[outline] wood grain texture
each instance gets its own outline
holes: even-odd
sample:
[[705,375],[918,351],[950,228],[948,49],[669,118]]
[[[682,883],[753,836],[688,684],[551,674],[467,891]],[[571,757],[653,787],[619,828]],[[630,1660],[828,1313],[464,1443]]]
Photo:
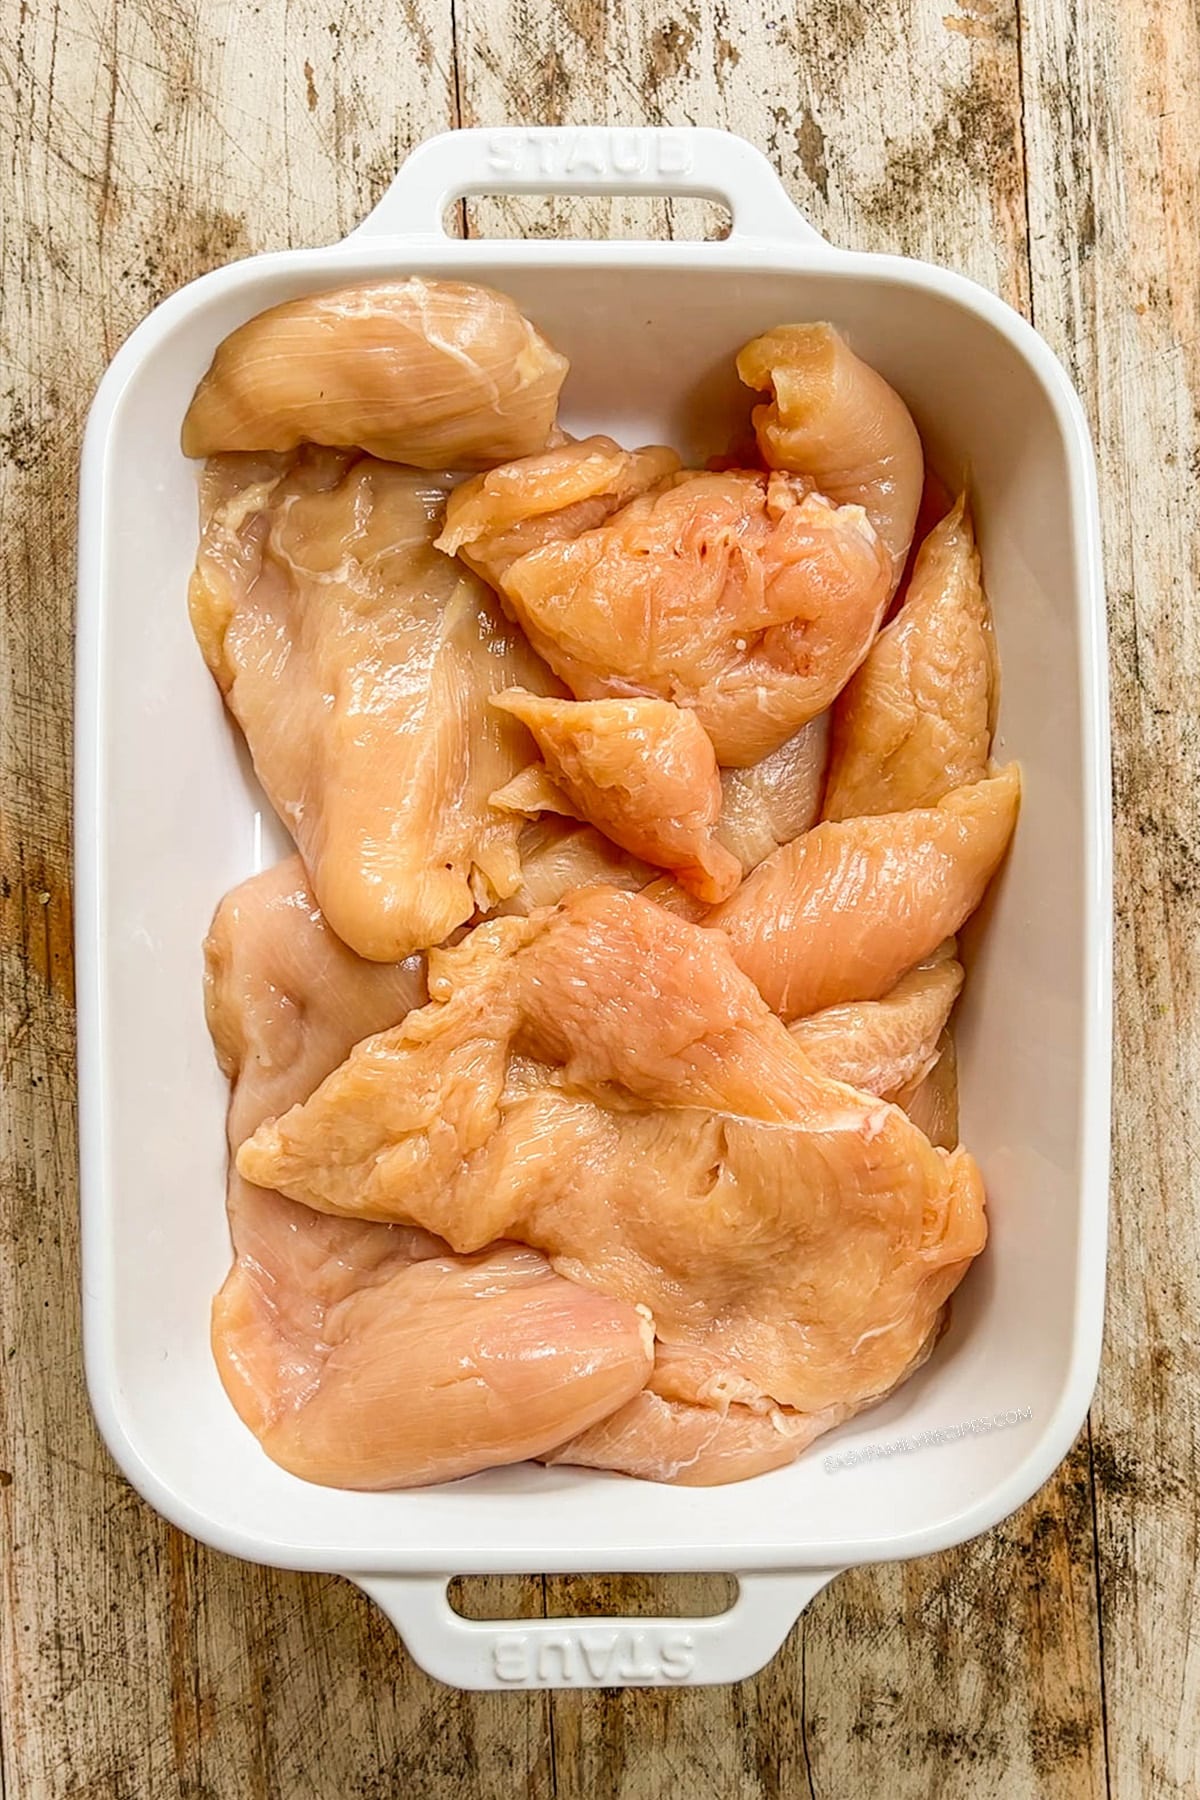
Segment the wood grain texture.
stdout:
[[[608,1791],[637,1800],[660,1793],[666,1768],[678,1794],[817,1795],[962,1796],[1101,1796],[1105,1789],[1090,1471],[1086,1446],[1018,1518],[974,1544],[919,1564],[845,1574],[817,1599],[779,1657],[757,1680],[719,1694],[679,1693],[657,1704],[654,1730],[635,1731],[644,1702],[625,1694],[553,1695],[557,1777],[567,1793]],[[738,130],[770,155],[802,210],[833,243],[924,257],[963,270],[1028,312],[1029,278],[1018,17],[1014,4],[990,0],[948,15],[943,5],[860,7],[835,0],[801,9],[634,5],[604,10],[536,0],[456,0],[462,123],[499,126],[532,114],[558,124],[715,124]],[[545,226],[546,203],[510,199],[482,204],[471,215],[476,230],[499,233]],[[554,227],[587,234],[607,224],[601,202],[554,201]],[[648,202],[620,204],[616,224],[671,230],[671,210]],[[496,48],[513,40],[537,48],[518,73]]]
[[[395,8],[213,0],[4,0],[0,52],[3,314],[0,330],[0,1685],[2,1800],[464,1795],[763,1797],[1130,1800],[1200,1792],[1200,1660],[1193,1645],[1197,1554],[1197,1233],[1189,1174],[1200,1108],[1187,1075],[1200,1046],[1195,953],[1200,892],[1195,709],[1198,426],[1197,25],[1183,1],[1053,0],[1036,7],[1013,0],[812,0],[802,8],[619,0],[403,0]],[[698,123],[732,126],[767,150],[807,215],[836,243],[930,257],[966,271],[1032,315],[1072,368],[1091,407],[1101,462],[1113,626],[1119,874],[1118,1197],[1108,1352],[1092,1431],[1041,1495],[987,1538],[935,1559],[844,1576],[823,1592],[769,1670],[735,1690],[463,1697],[422,1677],[379,1615],[344,1581],[267,1572],[202,1550],[156,1519],[113,1470],[90,1425],[79,1372],[69,865],[70,619],[77,440],[93,382],[129,328],[162,296],[205,269],[253,250],[333,240],[363,216],[413,141],[461,123]],[[720,1583],[650,1585],[585,1579],[472,1583],[471,1610],[510,1613],[718,1603]],[[692,230],[696,215],[660,202],[474,205],[471,230]]]
[[[69,895],[70,658],[76,461],[85,406],[105,363],[140,316],[181,283],[239,254],[339,237],[374,203],[410,144],[456,121],[449,7],[438,0],[409,0],[385,31],[369,6],[329,10],[272,0],[255,7],[124,1],[116,6],[6,7],[0,62],[4,78],[3,386],[0,572],[0,1019],[3,1023],[0,1263],[0,1756],[5,1800],[261,1799],[436,1793],[465,1780],[480,1794],[551,1791],[546,1704],[540,1696],[470,1700],[427,1679],[406,1659],[391,1629],[345,1581],[271,1573],[206,1552],[156,1519],[111,1467],[89,1420],[80,1374]],[[541,1610],[540,1582],[488,1583],[497,1610]]]
[[1196,1624],[1200,1523],[1200,1246],[1194,1149],[1200,1124],[1200,1016],[1196,948],[1200,930],[1200,791],[1197,787],[1200,534],[1200,277],[1196,233],[1200,157],[1190,121],[1200,87],[1200,41],[1194,9],[1175,0],[1146,13],[1072,0],[1028,16],[1026,41],[1034,318],[1074,375],[1091,415],[1099,463],[1110,614],[1117,870],[1115,1191],[1107,1350],[1092,1418],[1109,1765],[1114,1796],[1200,1793],[1200,1642]]

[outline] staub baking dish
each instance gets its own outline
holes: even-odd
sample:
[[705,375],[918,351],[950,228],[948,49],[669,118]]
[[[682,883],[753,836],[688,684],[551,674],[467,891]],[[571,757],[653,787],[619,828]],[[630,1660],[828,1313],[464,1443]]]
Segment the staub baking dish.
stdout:
[[[722,1682],[749,1675],[772,1655],[807,1601],[842,1567],[933,1552],[989,1528],[1046,1481],[1082,1425],[1097,1369],[1102,1313],[1108,1161],[1110,1018],[1110,836],[1104,621],[1093,461],[1083,411],[1059,363],[1022,318],[963,277],[908,260],[830,248],[795,211],[769,164],[748,143],[712,130],[512,130],[451,133],[420,146],[359,230],[334,247],[257,256],[208,275],[166,301],[131,335],[103,379],[86,429],[79,575],[76,853],[86,1371],[99,1428],[128,1479],[172,1522],[215,1547],[268,1564],[347,1573],[385,1609],[424,1668],[461,1687]],[[890,1400],[823,1440],[794,1466],[730,1488],[680,1489],[579,1470],[519,1466],[430,1490],[365,1494],[310,1487],[269,1462],[224,1398],[208,1348],[209,1302],[226,1269],[222,1082],[201,1012],[200,943],[219,895],[285,848],[192,639],[183,598],[196,541],[196,470],[179,452],[179,421],[219,339],[262,307],[363,276],[411,272],[482,281],[509,292],[571,360],[564,423],[704,456],[726,436],[717,421],[735,402],[732,351],[779,320],[831,319],[909,400],[934,464],[952,480],[969,470],[1005,672],[998,754],[1021,759],[1026,779],[1021,825],[975,956],[960,1033],[963,1129],[989,1183],[992,1241],[955,1300],[952,1326],[927,1366]],[[734,1571],[741,1594],[727,1614],[695,1620],[465,1621],[447,1604],[447,1580],[461,1572]],[[456,241],[443,234],[444,208],[466,194],[552,192],[694,194],[725,202],[734,226],[722,242]]]

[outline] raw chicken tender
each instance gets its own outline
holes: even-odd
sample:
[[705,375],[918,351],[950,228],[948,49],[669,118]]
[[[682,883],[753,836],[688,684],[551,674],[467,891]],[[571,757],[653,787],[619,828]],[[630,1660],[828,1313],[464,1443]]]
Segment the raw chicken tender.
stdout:
[[[514,688],[491,701],[526,725],[546,760],[546,772],[577,813],[638,859],[671,870],[686,890],[711,903],[727,898],[741,881],[741,865],[714,839],[714,826],[721,808],[722,788],[713,747],[695,715],[659,699],[582,702],[547,699]],[[492,798],[495,805],[504,804],[503,790]]]
[[990,612],[981,584],[979,556],[964,496],[922,543],[902,608],[875,640],[866,660],[835,703],[829,775],[822,812],[829,820],[933,806],[952,788],[979,780],[988,770],[995,664]]
[[447,501],[445,525],[437,546],[448,554],[458,554],[466,564],[497,587],[512,562],[547,543],[569,539],[602,524],[612,514],[678,471],[681,459],[666,446],[648,446],[629,452],[605,435],[593,435],[511,463],[475,477],[456,488]]
[[[213,1308],[213,1348],[223,1383],[237,1411],[273,1459],[305,1479],[343,1487],[386,1487],[441,1480],[546,1451],[630,1398],[650,1373],[651,1324],[640,1312],[557,1277],[542,1256],[522,1246],[501,1244],[470,1258],[454,1257],[442,1241],[423,1231],[321,1214],[248,1183],[231,1167],[228,1208],[236,1260]],[[301,862],[293,858],[235,888],[219,908],[206,944],[206,1006],[218,1057],[232,1084],[228,1129],[231,1153],[263,1119],[305,1098],[359,1038],[401,1018],[425,997],[423,958],[392,967],[360,960],[327,928],[308,891]]]
[[924,455],[918,432],[905,404],[878,373],[858,358],[832,326],[823,323],[780,326],[747,344],[737,356],[737,372],[747,387],[770,394],[769,402],[754,408],[753,419],[760,450],[768,466],[810,477],[818,490],[837,503],[862,505],[884,544],[891,559],[890,591],[894,591],[903,572],[921,498],[924,479]]
[[716,832],[718,842],[737,857],[745,874],[780,847],[809,830],[820,817],[829,735],[829,713],[817,716],[764,759],[744,769],[726,769],[721,773],[722,801]]
[[989,778],[957,789],[932,808],[824,823],[775,853],[750,874],[733,897],[707,915],[705,923],[726,932],[737,961],[777,1013],[789,1021],[844,1002],[881,999],[907,971],[958,930],[977,907],[1006,850],[1016,822],[1021,788],[1016,763]]
[[695,710],[723,765],[743,767],[761,760],[827,707],[867,653],[887,601],[890,562],[862,507],[835,507],[798,477],[749,471],[684,472],[667,479],[596,526],[568,539],[551,540],[512,561],[497,580],[501,595],[533,645],[579,699],[655,695]]
[[954,956],[955,944],[951,938],[930,958],[910,970],[882,1000],[842,1003],[797,1020],[790,1027],[791,1036],[818,1070],[832,1079],[901,1104],[900,1091],[914,1090],[934,1067],[948,1016],[963,986],[963,968]]
[[672,1398],[711,1403],[718,1370],[723,1401],[789,1407],[808,1414],[860,1404],[887,1391],[912,1363],[985,1236],[983,1184],[968,1154],[936,1152],[899,1109],[819,1075],[732,960],[724,937],[675,918],[639,896],[596,888],[535,919],[485,922],[459,948],[430,955],[430,1004],[397,1028],[362,1042],[304,1105],[260,1129],[238,1154],[241,1174],[327,1211],[390,1219],[436,1231],[464,1254],[502,1235],[539,1248],[558,1271],[611,1298],[648,1307],[672,1360]]
[[941,1034],[936,1061],[926,1075],[895,1093],[893,1098],[934,1145],[949,1149],[955,1148],[959,1142],[957,1070],[957,1057],[953,1032],[948,1029]]
[[195,458],[236,451],[288,451],[305,441],[336,447],[358,447],[377,457],[429,469],[479,468],[543,448],[554,432],[558,397],[568,366],[508,297],[487,288],[415,277],[369,281],[284,303],[253,317],[223,340],[187,411],[181,436],[184,454]]
[[246,736],[259,779],[304,856],[322,912],[341,937],[364,957],[390,962],[442,940],[475,912],[514,892],[520,879],[517,819],[489,807],[488,796],[531,760],[532,743],[522,726],[487,705],[490,694],[516,684],[547,691],[556,685],[481,582],[431,545],[448,480],[333,451],[308,450],[287,466],[279,459],[221,457],[208,466],[203,493],[204,529],[189,598],[194,627],[210,667]]
[[555,905],[573,891],[605,884],[637,892],[657,877],[656,869],[625,854],[594,827],[543,813],[523,828],[518,843],[522,879],[515,892],[495,908],[495,913],[526,916],[537,908]]

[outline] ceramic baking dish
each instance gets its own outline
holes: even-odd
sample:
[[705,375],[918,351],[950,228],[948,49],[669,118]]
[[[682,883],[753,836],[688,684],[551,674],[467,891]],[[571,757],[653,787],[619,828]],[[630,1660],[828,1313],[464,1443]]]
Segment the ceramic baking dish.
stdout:
[[[910,260],[833,249],[797,214],[768,163],[745,141],[709,130],[512,130],[451,133],[420,146],[359,230],[330,248],[262,255],[212,273],[167,300],[129,337],[100,384],[84,441],[79,568],[76,859],[85,1336],[89,1391],[103,1437],[130,1481],[174,1524],[221,1550],[277,1566],[347,1573],[379,1602],[425,1669],[460,1686],[715,1682],[746,1676],[773,1654],[808,1599],[842,1567],[934,1552],[991,1527],[1046,1481],[1082,1426],[1096,1374],[1101,1331],[1108,1165],[1110,1021],[1110,833],[1104,618],[1093,458],[1082,409],[1061,367],[1027,322],[966,278]],[[952,1327],[925,1368],[886,1403],[821,1442],[794,1466],[733,1487],[682,1490],[594,1472],[523,1465],[425,1491],[359,1494],[307,1486],[268,1461],[224,1398],[208,1347],[209,1304],[230,1257],[223,1209],[225,1092],[202,1019],[200,944],[218,897],[286,847],[190,634],[184,594],[196,543],[196,469],[179,452],[179,421],[219,339],[271,303],[362,277],[412,272],[486,282],[512,294],[572,362],[563,405],[568,429],[609,431],[628,444],[664,439],[699,458],[724,442],[739,396],[731,359],[740,343],[781,320],[832,319],[909,400],[934,464],[952,481],[969,471],[1004,668],[999,755],[1021,759],[1027,786],[1016,843],[975,945],[960,1030],[963,1131],[989,1183],[991,1244],[955,1299]],[[734,1571],[741,1591],[731,1612],[701,1620],[465,1621],[447,1605],[446,1582],[460,1572]],[[733,232],[722,242],[459,241],[444,234],[445,207],[468,193],[554,192],[699,194],[729,206]]]

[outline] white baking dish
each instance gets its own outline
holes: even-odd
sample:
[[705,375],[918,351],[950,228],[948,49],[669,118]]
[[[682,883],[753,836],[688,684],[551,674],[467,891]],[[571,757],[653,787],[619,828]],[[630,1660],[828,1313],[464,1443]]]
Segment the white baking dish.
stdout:
[[[335,247],[254,257],[209,275],[169,299],[130,336],[101,383],[87,430],[83,462],[78,635],[77,932],[86,1355],[99,1429],[128,1478],[173,1523],[222,1550],[277,1566],[346,1572],[379,1601],[428,1671],[464,1686],[724,1681],[750,1674],[774,1652],[808,1598],[843,1566],[932,1552],[988,1529],[1046,1481],[1083,1423],[1097,1368],[1102,1314],[1108,1162],[1110,1017],[1110,834],[1104,619],[1093,464],[1084,414],[1058,362],[1023,319],[963,277],[907,260],[833,250],[795,212],[770,167],[747,143],[715,131],[458,132],[421,146],[366,223]],[[363,276],[413,272],[484,281],[511,293],[571,360],[564,422],[632,442],[664,438],[699,456],[723,439],[714,421],[738,399],[731,357],[741,342],[781,320],[829,318],[909,399],[934,462],[952,480],[969,469],[1004,667],[1000,754],[1021,758],[1027,783],[1017,840],[974,957],[961,1026],[963,1131],[989,1182],[992,1241],[955,1301],[952,1327],[925,1369],[884,1405],[822,1442],[795,1466],[735,1487],[691,1491],[570,1469],[513,1468],[427,1491],[356,1495],[304,1485],[268,1461],[225,1399],[208,1349],[208,1305],[229,1261],[223,1208],[225,1096],[202,1016],[200,943],[219,895],[284,848],[189,632],[184,593],[196,543],[196,472],[177,447],[182,412],[218,341],[241,320],[282,299]],[[457,1572],[734,1570],[743,1584],[732,1612],[700,1621],[466,1622],[448,1608],[445,1583]],[[733,235],[716,243],[453,241],[442,233],[444,206],[467,192],[668,192],[721,198],[732,210]],[[885,1446],[970,1420],[986,1426],[936,1446],[884,1454]]]

